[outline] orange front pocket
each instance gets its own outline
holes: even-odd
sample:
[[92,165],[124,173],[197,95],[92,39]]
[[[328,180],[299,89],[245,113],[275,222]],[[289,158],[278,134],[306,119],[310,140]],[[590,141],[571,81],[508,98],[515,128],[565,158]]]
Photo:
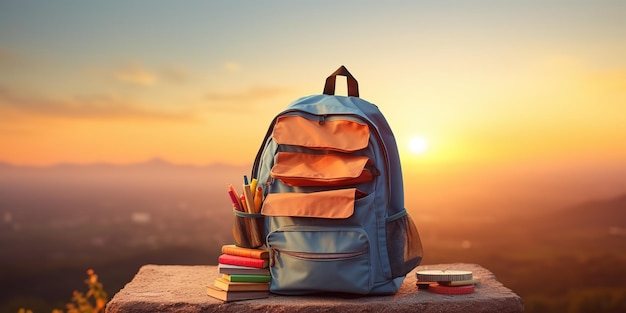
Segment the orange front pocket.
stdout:
[[300,116],[280,116],[274,126],[273,135],[274,141],[279,144],[295,145],[315,149],[323,149],[347,152],[351,152],[366,148],[368,144],[370,134],[368,125],[354,121],[346,120],[326,120],[321,123],[315,120],[310,120]]
[[290,152],[278,152],[275,164],[271,171],[271,176],[280,180],[284,183],[291,186],[336,186],[356,184],[372,180],[372,173],[369,168],[371,167],[371,161],[365,156],[350,155],[328,154],[321,155]]
[[353,188],[336,190],[316,192],[312,193],[277,193],[269,194],[263,203],[262,214],[266,216],[273,216],[280,217],[284,216],[293,217],[312,217],[317,218],[340,219],[348,218],[353,215],[357,190]]

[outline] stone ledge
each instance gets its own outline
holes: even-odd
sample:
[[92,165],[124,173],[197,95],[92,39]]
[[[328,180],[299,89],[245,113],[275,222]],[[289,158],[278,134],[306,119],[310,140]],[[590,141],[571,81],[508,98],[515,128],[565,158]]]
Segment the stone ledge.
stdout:
[[[447,312],[500,312],[524,312],[522,299],[510,290],[502,285],[490,271],[476,264],[455,263],[451,264],[423,265],[409,273],[398,293],[391,296],[370,296],[346,298],[329,296],[282,296],[270,294],[270,298],[225,303],[206,295],[206,289],[219,274],[216,266],[144,265],[132,281],[117,293],[106,306],[105,313],[173,312],[180,313],[211,312],[349,312],[426,312],[430,313]],[[415,271],[426,269],[456,269],[471,270],[475,277],[480,277],[483,282],[476,287],[475,293],[465,295],[443,295],[431,293],[416,286]]]

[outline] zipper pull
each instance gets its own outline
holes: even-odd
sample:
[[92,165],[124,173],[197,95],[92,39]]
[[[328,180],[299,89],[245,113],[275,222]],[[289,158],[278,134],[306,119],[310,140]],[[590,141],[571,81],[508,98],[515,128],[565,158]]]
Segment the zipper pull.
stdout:
[[325,123],[326,116],[324,115],[320,115],[319,118],[318,122],[320,126],[321,125],[324,125]]

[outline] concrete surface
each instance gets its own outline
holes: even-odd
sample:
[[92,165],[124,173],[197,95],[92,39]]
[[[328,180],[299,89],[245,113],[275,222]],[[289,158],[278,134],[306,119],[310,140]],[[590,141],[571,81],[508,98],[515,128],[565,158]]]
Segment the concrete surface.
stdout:
[[[181,313],[204,312],[341,312],[426,312],[430,313],[447,312],[505,312],[524,312],[523,303],[520,297],[497,281],[495,276],[485,268],[475,264],[451,264],[423,265],[409,273],[398,293],[391,296],[339,297],[330,295],[316,296],[282,296],[270,294],[270,298],[225,303],[206,295],[206,289],[219,274],[216,266],[144,265],[132,281],[117,293],[106,306],[106,313],[172,312]],[[431,293],[423,289],[418,289],[416,285],[415,271],[425,269],[446,269],[469,270],[473,272],[474,276],[482,278],[482,283],[477,285],[474,293],[466,295],[443,295]]]

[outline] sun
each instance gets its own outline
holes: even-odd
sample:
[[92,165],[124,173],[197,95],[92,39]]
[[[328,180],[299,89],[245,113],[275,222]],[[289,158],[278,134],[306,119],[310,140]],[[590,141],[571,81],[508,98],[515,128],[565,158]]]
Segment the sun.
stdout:
[[416,136],[411,138],[408,143],[410,151],[415,154],[423,154],[428,148],[428,143],[424,138]]

